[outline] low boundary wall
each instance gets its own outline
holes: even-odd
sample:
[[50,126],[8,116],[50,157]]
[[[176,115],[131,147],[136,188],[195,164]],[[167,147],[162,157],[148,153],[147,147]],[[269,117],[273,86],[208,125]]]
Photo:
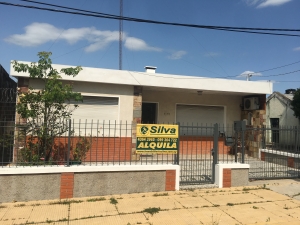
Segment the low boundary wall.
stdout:
[[286,152],[275,150],[264,149],[260,149],[259,152],[259,158],[260,160],[268,162],[273,163],[280,165],[286,166],[291,168],[300,169],[300,154],[297,154]]
[[0,202],[24,201],[56,199],[63,199],[77,197],[99,196],[103,195],[165,191],[172,191],[179,190],[179,172],[180,170],[178,165],[122,165],[118,166],[76,166],[66,167],[62,166],[54,167],[36,167],[0,168]]
[[228,163],[230,164],[217,164],[215,167],[216,174],[215,178],[215,182],[218,186],[220,188],[232,187],[243,186],[247,186],[249,183],[249,171],[250,165],[248,164],[232,163]]

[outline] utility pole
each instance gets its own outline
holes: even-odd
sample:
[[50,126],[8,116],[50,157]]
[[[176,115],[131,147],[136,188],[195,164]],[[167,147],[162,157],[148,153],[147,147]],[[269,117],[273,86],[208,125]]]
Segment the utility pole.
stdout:
[[122,20],[123,14],[123,0],[120,0],[120,12],[119,29],[119,70],[122,70],[122,50],[123,34],[123,18]]

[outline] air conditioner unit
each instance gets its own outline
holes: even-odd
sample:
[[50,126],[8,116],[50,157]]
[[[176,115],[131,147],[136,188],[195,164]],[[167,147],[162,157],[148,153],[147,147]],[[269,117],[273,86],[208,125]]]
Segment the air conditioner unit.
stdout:
[[259,109],[259,98],[257,97],[251,97],[249,98],[244,98],[244,110],[255,110]]

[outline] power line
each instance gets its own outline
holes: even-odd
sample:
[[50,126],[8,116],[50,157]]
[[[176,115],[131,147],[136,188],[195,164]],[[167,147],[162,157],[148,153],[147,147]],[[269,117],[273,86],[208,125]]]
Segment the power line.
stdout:
[[[73,14],[86,16],[102,18],[120,20],[120,19],[128,21],[136,22],[149,23],[165,25],[179,26],[197,28],[216,30],[221,30],[225,31],[238,32],[258,34],[271,35],[287,36],[300,37],[300,35],[295,34],[281,33],[260,32],[258,31],[248,31],[251,30],[274,31],[280,31],[299,32],[300,30],[298,29],[283,29],[261,28],[256,28],[234,27],[212,26],[202,25],[190,24],[176,23],[164,22],[160,21],[148,20],[141,19],[128,17],[122,17],[114,15],[99,13],[93,12],[92,14],[88,13],[84,13],[71,11],[60,10],[48,8],[45,8],[34,6],[16,4],[5,2],[0,2],[0,4],[5,5],[19,7],[34,9],[48,11],[64,13],[69,14]],[[52,6],[59,7],[61,6],[55,5]],[[81,11],[78,9],[72,9],[74,10]],[[39,2],[34,2],[37,3]]]

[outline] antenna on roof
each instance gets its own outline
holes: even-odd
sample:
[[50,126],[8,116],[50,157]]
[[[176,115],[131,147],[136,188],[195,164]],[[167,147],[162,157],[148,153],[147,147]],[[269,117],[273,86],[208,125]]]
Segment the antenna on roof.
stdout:
[[119,29],[119,70],[122,70],[122,47],[123,31],[123,18],[122,20],[123,14],[123,0],[120,0],[120,12]]

